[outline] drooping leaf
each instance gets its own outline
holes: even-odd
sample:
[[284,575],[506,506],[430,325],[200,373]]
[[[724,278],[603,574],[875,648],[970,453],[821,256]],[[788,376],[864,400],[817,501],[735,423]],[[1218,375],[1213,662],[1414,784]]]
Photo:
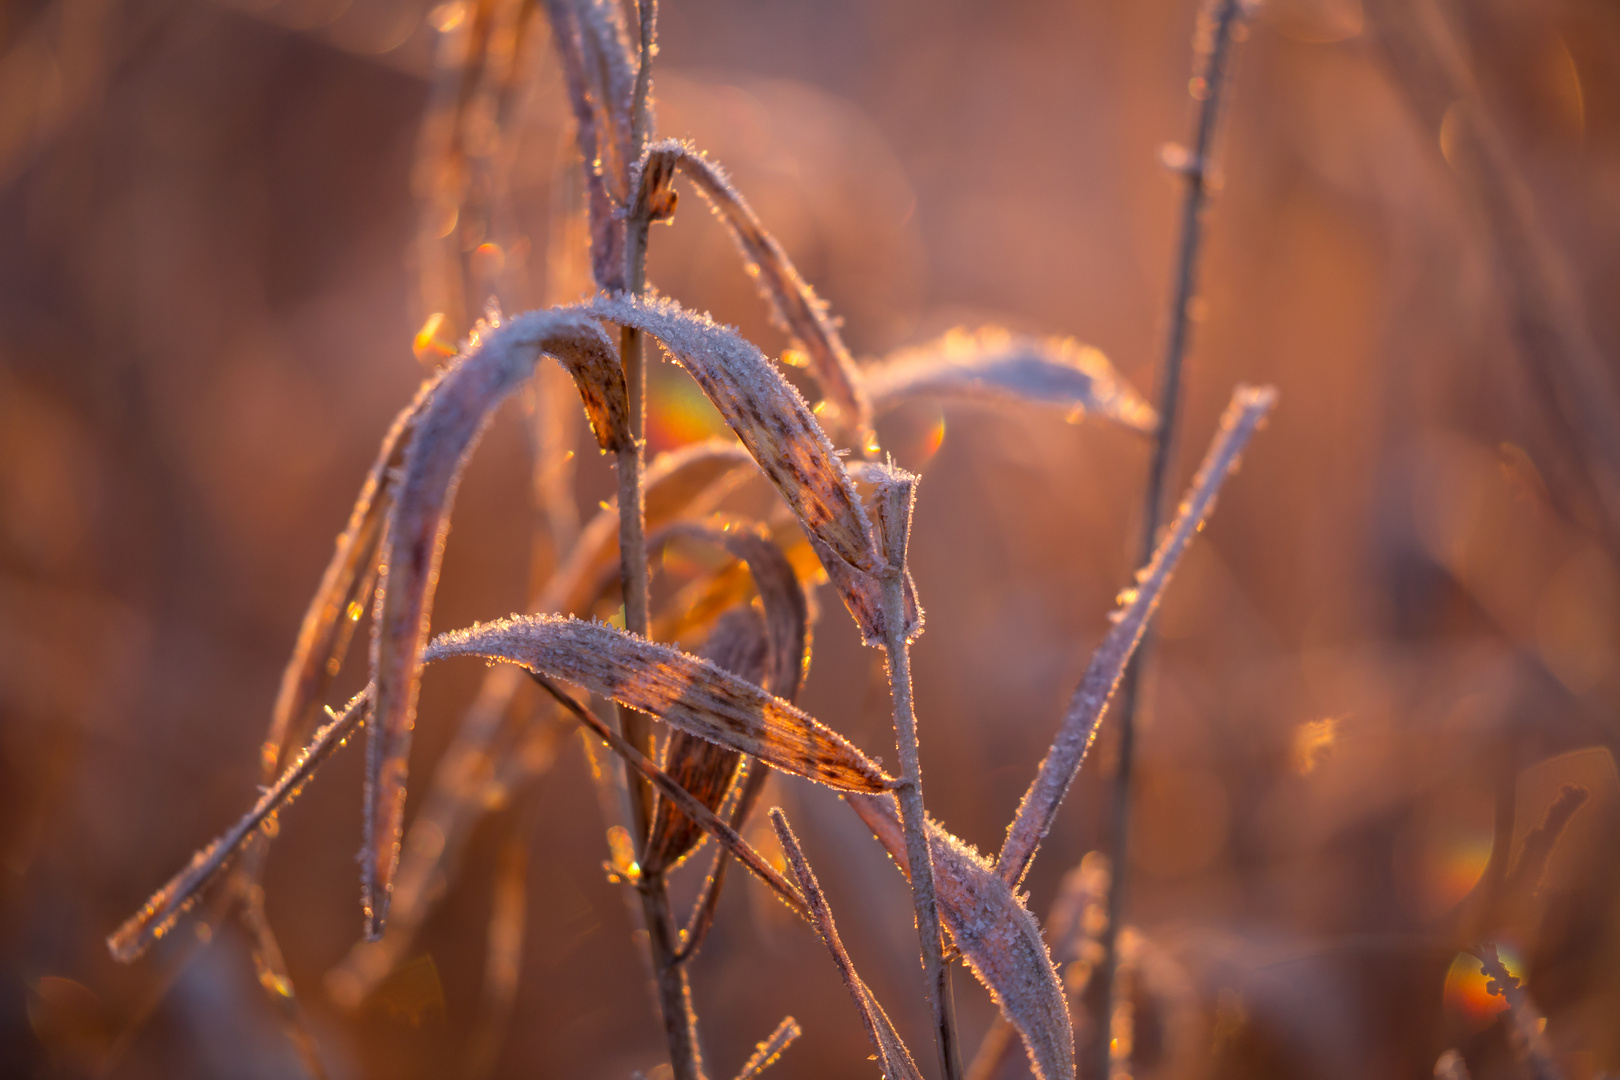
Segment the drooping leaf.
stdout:
[[849,477],[827,437],[796,390],[758,349],[727,327],[691,313],[667,299],[640,299],[621,295],[597,298],[592,307],[599,316],[640,330],[658,339],[668,353],[692,375],[809,531],[839,557],[858,569],[875,570],[867,517]]
[[876,792],[891,787],[894,781],[844,738],[790,704],[698,658],[600,623],[543,615],[507,619],[441,635],[425,652],[429,662],[454,655],[473,655],[516,663],[533,671],[578,685],[626,706],[659,717],[674,727],[757,757],[782,770],[844,790]]
[[1221,486],[1237,468],[1242,451],[1275,402],[1274,389],[1238,387],[1222,419],[1219,430],[1196,475],[1187,496],[1148,566],[1138,572],[1136,585],[1121,595],[1121,607],[1111,615],[1113,624],[1091,660],[1072,698],[1057,736],[1020,805],[997,860],[997,872],[1014,887],[1022,879],[1082,763],[1113,692],[1138,645],[1180,559],[1212,509]]
[[676,140],[663,140],[647,148],[641,173],[641,199],[655,202],[672,181],[676,168],[686,175],[730,231],[748,269],[771,308],[774,324],[790,336],[829,402],[837,409],[837,422],[864,447],[874,443],[870,425],[871,413],[858,371],[822,301],[720,168],[692,147]]
[[[1042,1080],[1073,1080],[1075,1073],[1073,1033],[1068,1006],[1037,922],[1010,887],[975,850],[931,820],[928,824],[928,842],[942,922],[973,972],[1022,1036],[1035,1075]],[[906,843],[895,799],[886,794],[874,796],[848,795],[847,800],[887,850],[899,868],[909,876]]]
[[790,826],[780,808],[773,808],[770,816],[796,882],[806,899],[812,925],[829,950],[849,992],[854,1000],[877,1056],[882,1075],[888,1080],[923,1080],[910,1053],[876,998],[858,974],[840,939],[829,905]]
[[921,398],[1042,404],[1097,415],[1150,435],[1158,426],[1155,411],[1127,382],[1120,378],[1101,352],[1068,339],[1015,334],[997,327],[971,331],[957,329],[930,343],[900,351],[884,361],[862,370],[862,381],[876,415],[881,415],[909,400]]
[[362,864],[362,899],[368,939],[381,934],[399,850],[410,740],[415,717],[421,661],[454,494],[462,469],[494,408],[526,378],[541,354],[555,356],[573,374],[600,444],[613,451],[630,445],[626,389],[612,342],[594,318],[581,308],[560,308],[522,315],[503,325],[483,327],[469,351],[442,378],[419,417],[405,457],[384,544],[384,573],[373,634],[373,681],[376,687],[375,720],[368,745],[364,857]]

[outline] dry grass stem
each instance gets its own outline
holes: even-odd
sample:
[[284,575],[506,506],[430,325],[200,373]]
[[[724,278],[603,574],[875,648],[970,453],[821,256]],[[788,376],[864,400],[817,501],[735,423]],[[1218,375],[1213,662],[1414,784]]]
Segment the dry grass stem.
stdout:
[[792,1016],[784,1018],[778,1026],[766,1040],[758,1044],[755,1050],[738,1074],[736,1080],[753,1080],[778,1060],[782,1052],[802,1035],[802,1030]]
[[877,1056],[882,1075],[888,1080],[923,1080],[911,1055],[876,998],[859,976],[841,941],[828,903],[785,816],[779,808],[773,808],[770,817],[792,872],[807,900],[809,919],[831,954],[848,991],[854,1000]]
[[1526,1066],[1534,1080],[1563,1080],[1564,1074],[1547,1043],[1544,1031],[1545,1019],[1540,1015],[1523,984],[1509,972],[1492,943],[1485,943],[1470,951],[1479,961],[1487,982],[1487,992],[1502,998],[1508,1004],[1507,1017],[1511,1043],[1515,1053]]
[[1234,394],[1216,436],[1175,519],[1150,562],[1138,573],[1136,584],[1123,594],[1121,606],[1110,616],[1113,624],[1092,658],[1072,698],[1058,734],[1019,807],[997,861],[997,872],[1011,885],[1021,882],[1093,740],[1109,701],[1141,639],[1182,554],[1211,511],[1221,487],[1239,464],[1241,453],[1277,399],[1273,389],[1240,387]]
[[106,942],[114,958],[127,963],[139,958],[153,943],[165,936],[230,865],[250,839],[294,800],[319,766],[342,745],[370,716],[372,696],[370,686],[348,703],[341,713],[334,713],[296,760],[289,764],[274,785],[267,789],[250,812],[217,839],[195,855],[189,864],[151,897],[136,914],[109,936]]

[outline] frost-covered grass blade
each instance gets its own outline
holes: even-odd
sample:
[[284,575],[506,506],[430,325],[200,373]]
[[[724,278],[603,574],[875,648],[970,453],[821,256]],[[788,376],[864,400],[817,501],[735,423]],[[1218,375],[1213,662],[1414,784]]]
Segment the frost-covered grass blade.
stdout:
[[997,860],[997,871],[1011,886],[1020,883],[1082,763],[1110,699],[1156,608],[1183,553],[1213,508],[1222,484],[1237,469],[1242,451],[1275,402],[1277,393],[1271,388],[1238,387],[1222,419],[1219,430],[1196,475],[1187,496],[1149,565],[1138,572],[1135,586],[1122,594],[1121,607],[1110,616],[1113,624],[1091,660],[1072,698],[1057,736],[1020,805]]

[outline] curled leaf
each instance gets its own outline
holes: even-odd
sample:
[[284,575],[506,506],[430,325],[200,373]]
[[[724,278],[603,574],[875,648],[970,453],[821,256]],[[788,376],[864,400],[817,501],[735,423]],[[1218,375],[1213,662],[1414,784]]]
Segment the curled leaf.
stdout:
[[295,747],[303,747],[319,712],[319,701],[336,673],[362,608],[387,513],[392,505],[394,472],[399,467],[417,418],[442,377],[442,371],[423,383],[412,403],[397,415],[381,443],[376,460],[366,478],[320,584],[307,610],[291,657],[284,670],[266,739],[261,749],[261,778],[266,784],[275,778],[283,758]]
[[647,148],[639,191],[650,212],[669,186],[676,168],[685,174],[730,231],[749,270],[771,308],[775,325],[787,334],[806,357],[810,369],[830,403],[836,407],[838,421],[863,447],[876,444],[870,428],[871,410],[857,369],[822,301],[717,164],[678,140],[663,140]]
[[860,977],[842,943],[827,901],[789,824],[780,808],[772,808],[770,816],[796,882],[806,898],[811,923],[829,950],[849,992],[854,1000],[877,1056],[882,1075],[888,1080],[923,1080],[910,1053],[876,998]]
[[420,415],[407,450],[384,545],[384,576],[374,625],[372,658],[376,718],[368,745],[362,886],[367,938],[381,934],[398,857],[410,739],[414,723],[421,661],[451,506],[462,469],[494,408],[525,379],[542,353],[557,357],[575,378],[600,443],[607,450],[630,445],[625,385],[613,345],[599,324],[581,308],[559,308],[520,316],[503,325],[484,328],[471,348],[442,378]]
[[[1036,1076],[1042,1080],[1073,1080],[1075,1073],[1073,1034],[1067,1002],[1037,922],[1010,887],[975,850],[931,820],[928,824],[929,849],[942,921],[975,976],[989,990],[1005,1016],[1020,1032]],[[848,795],[850,805],[878,838],[900,869],[909,876],[905,839],[896,802],[886,794],[873,796]]]
[[[886,530],[880,523],[874,529],[873,546],[885,563],[890,560],[890,553],[885,551],[885,532],[894,534],[890,549],[899,556],[902,568],[909,539],[910,516],[915,494],[915,477],[903,471],[875,463],[857,462],[848,471],[867,493],[862,502],[872,520],[878,521],[880,515],[887,514],[890,520]],[[832,584],[859,628],[865,645],[882,647],[887,640],[883,587],[880,574],[859,569],[840,561],[812,535],[811,541]],[[909,569],[904,569],[904,638],[909,643],[923,631],[924,616]]]
[[142,908],[106,940],[114,959],[127,963],[138,959],[153,943],[167,934],[207,889],[222,875],[257,831],[294,800],[317,769],[368,718],[371,702],[370,686],[348,702],[342,713],[330,714],[330,720],[316,734],[310,745],[286,767],[274,785],[266,789],[252,810],[207,847],[196,853],[188,865],[153,895]]
[[972,331],[956,329],[933,342],[898,352],[863,371],[861,380],[878,416],[912,399],[927,398],[1043,404],[1097,415],[1151,435],[1159,423],[1154,409],[1126,382],[1119,377],[1102,352],[1069,339],[1016,334],[997,327]]
[[997,872],[1012,886],[1021,881],[1065,794],[1079,770],[1113,692],[1138,645],[1180,559],[1212,509],[1221,486],[1237,468],[1242,450],[1276,401],[1274,389],[1238,387],[1186,497],[1148,566],[1138,572],[1135,586],[1121,594],[1121,607],[1110,616],[1113,624],[1093,655],[1071,700],[1057,736],[1020,805],[997,860]]
[[790,704],[698,658],[599,623],[542,615],[507,619],[441,635],[425,651],[428,662],[463,654],[507,661],[583,687],[626,706],[661,718],[672,726],[764,760],[782,770],[844,790],[879,791],[892,786],[893,780],[844,738]]
[[869,535],[869,523],[849,477],[827,437],[796,390],[758,349],[728,328],[686,311],[673,301],[619,296],[600,297],[591,305],[599,316],[640,330],[658,339],[670,355],[694,378],[810,532],[840,558],[861,570],[877,569]]

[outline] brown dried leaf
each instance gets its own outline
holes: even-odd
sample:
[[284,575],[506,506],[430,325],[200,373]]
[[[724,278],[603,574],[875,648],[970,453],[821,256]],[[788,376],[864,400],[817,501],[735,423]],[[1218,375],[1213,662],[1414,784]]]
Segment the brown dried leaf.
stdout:
[[1109,616],[1113,624],[1091,660],[1071,700],[1059,732],[1020,805],[997,861],[997,872],[1014,887],[1022,880],[1097,732],[1104,711],[1143,634],[1183,553],[1210,513],[1222,484],[1237,469],[1242,451],[1275,402],[1274,388],[1237,387],[1216,435],[1175,518],[1149,565],[1138,572],[1136,586],[1121,594],[1121,606]]
[[426,644],[431,606],[456,486],[462,469],[494,408],[527,377],[541,353],[554,356],[574,375],[600,443],[611,450],[630,445],[625,386],[612,343],[598,323],[582,308],[561,308],[525,314],[501,326],[484,327],[460,361],[444,375],[421,413],[406,455],[384,544],[383,580],[373,634],[373,680],[376,686],[376,718],[368,745],[362,886],[367,938],[381,934],[398,857],[410,739],[415,717],[422,647]]
[[207,847],[196,853],[190,863],[152,896],[141,909],[106,940],[114,959],[127,963],[138,959],[154,942],[166,935],[233,861],[257,832],[295,799],[318,767],[364,723],[370,713],[371,687],[352,698],[342,713],[329,713],[331,719],[316,734],[310,745],[285,769],[276,783],[265,791],[251,811]]
[[670,355],[692,375],[809,530],[838,556],[858,569],[876,570],[867,517],[851,482],[826,435],[798,393],[758,349],[731,330],[664,299],[638,299],[621,295],[597,298],[592,309],[602,317],[640,330],[658,339]]
[[809,367],[829,402],[838,409],[838,423],[863,447],[876,445],[871,429],[871,411],[856,367],[822,301],[734,187],[720,167],[689,146],[676,140],[665,140],[648,147],[641,176],[639,197],[650,213],[669,186],[677,166],[696,187],[731,232],[749,271],[772,310],[774,324],[788,335],[807,358]]
[[1015,334],[1001,328],[985,328],[974,331],[957,329],[928,344],[901,351],[863,371],[861,378],[876,415],[881,415],[911,399],[924,398],[1045,404],[1098,415],[1151,435],[1159,423],[1154,409],[1126,382],[1120,378],[1100,351],[1068,339]]
[[765,760],[779,769],[845,790],[872,792],[888,789],[895,782],[847,740],[788,703],[696,657],[600,623],[543,615],[508,619],[442,635],[425,651],[428,662],[455,655],[473,655],[516,663],[533,671],[579,685],[628,707],[660,717],[672,726]]
[[[1075,1073],[1073,1032],[1067,1003],[1039,926],[1012,888],[977,851],[931,820],[928,824],[929,847],[942,921],[976,977],[988,989],[1006,1017],[1021,1033],[1035,1075],[1042,1080],[1073,1080]],[[898,867],[910,877],[905,841],[897,804],[888,794],[877,796],[849,795],[848,802],[886,848]]]
[[877,1057],[882,1074],[888,1080],[923,1080],[910,1053],[874,995],[858,974],[840,939],[829,905],[781,808],[772,808],[770,816],[796,882],[806,898],[812,925],[828,948],[860,1013],[869,1038],[877,1052]]

